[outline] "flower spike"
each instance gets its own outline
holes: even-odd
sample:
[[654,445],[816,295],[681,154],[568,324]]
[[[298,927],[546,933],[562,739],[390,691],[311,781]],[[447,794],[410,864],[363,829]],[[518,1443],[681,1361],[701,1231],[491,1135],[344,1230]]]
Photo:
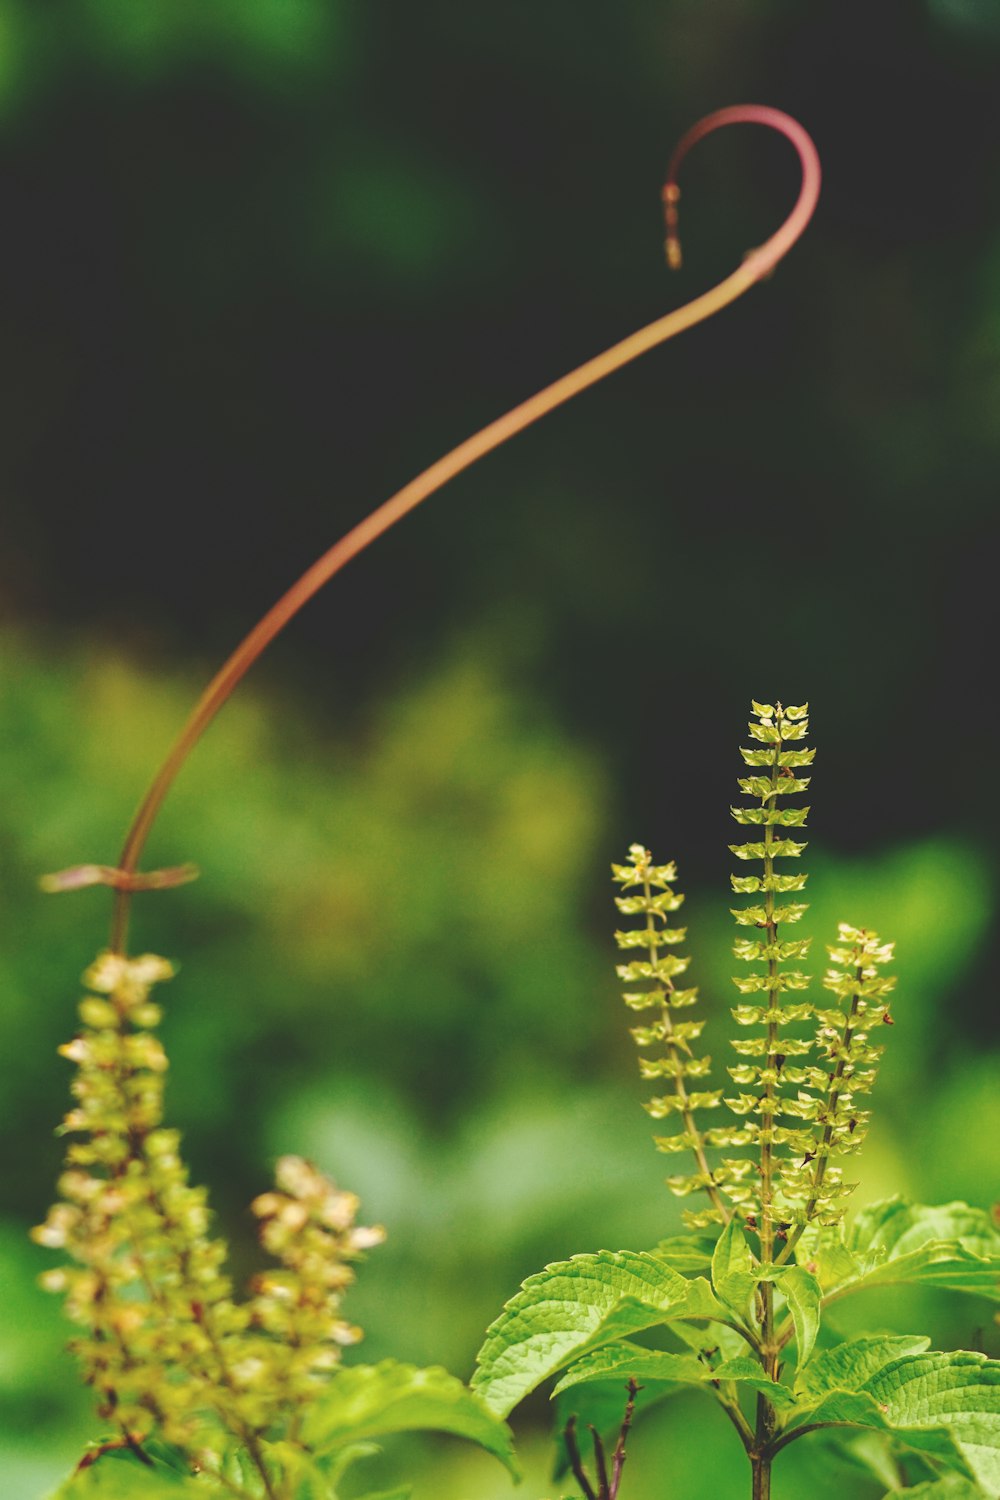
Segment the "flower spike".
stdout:
[[888,1001],[897,979],[880,971],[892,959],[894,943],[882,944],[877,933],[839,923],[837,944],[827,947],[833,964],[822,983],[839,1000],[838,1008],[817,1011],[816,1051],[824,1067],[809,1070],[813,1076],[809,1081],[820,1093],[814,1127],[814,1138],[798,1169],[786,1169],[782,1183],[783,1195],[794,1205],[794,1219],[802,1226],[817,1219],[823,1225],[834,1225],[843,1218],[846,1199],[857,1184],[844,1182],[838,1159],[857,1155],[867,1134],[870,1112],[859,1107],[858,1098],[871,1092],[884,1046],[871,1042],[872,1029],[891,1022]]
[[711,1058],[695,1056],[690,1044],[700,1037],[705,1021],[697,1019],[676,1020],[672,1013],[696,1004],[698,988],[678,988],[673,981],[686,971],[691,959],[668,950],[685,940],[687,929],[666,927],[667,916],[681,907],[684,897],[672,888],[678,876],[675,864],[654,866],[651,853],[640,844],[632,844],[626,865],[612,865],[613,879],[626,891],[639,887],[639,894],[616,896],[616,907],[625,916],[644,918],[642,925],[615,932],[618,948],[628,951],[639,950],[644,955],[617,966],[617,975],[629,984],[643,987],[626,991],[622,997],[630,1010],[657,1012],[651,1024],[633,1027],[631,1033],[639,1049],[664,1048],[662,1056],[642,1055],[639,1065],[642,1078],[670,1080],[671,1090],[646,1102],[644,1107],[655,1120],[676,1119],[680,1128],[654,1140],[658,1149],[669,1154],[692,1151],[697,1169],[693,1174],[674,1174],[666,1180],[672,1192],[681,1198],[704,1189],[711,1201],[711,1208],[683,1213],[691,1228],[726,1222],[728,1213],[718,1190],[726,1175],[709,1167],[705,1149],[706,1137],[696,1122],[697,1111],[719,1108],[723,1090],[689,1090],[688,1081],[704,1079],[709,1073]]
[[753,930],[753,936],[740,936],[734,943],[734,956],[753,967],[751,973],[733,978],[740,995],[756,997],[732,1010],[739,1027],[763,1028],[764,1034],[734,1041],[734,1048],[743,1061],[728,1070],[741,1091],[725,1102],[745,1123],[745,1140],[760,1147],[760,1177],[751,1182],[749,1170],[730,1194],[741,1210],[758,1222],[763,1256],[770,1259],[775,1226],[785,1223],[784,1205],[778,1205],[780,1179],[807,1151],[814,1137],[806,1122],[814,1120],[819,1103],[798,1086],[813,1081],[813,1069],[794,1060],[809,1055],[813,1042],[789,1029],[816,1016],[810,1001],[785,1002],[785,996],[806,991],[811,977],[793,965],[807,957],[811,939],[783,937],[783,929],[798,922],[808,908],[804,903],[780,899],[803,890],[807,875],[779,873],[776,862],[800,858],[807,845],[785,834],[805,826],[809,807],[783,804],[781,799],[807,791],[810,778],[796,774],[813,762],[815,752],[801,745],[808,730],[808,705],[789,707],[753,701],[749,730],[755,744],[740,751],[751,774],[738,780],[739,790],[756,804],[731,808],[736,823],[759,831],[757,837],[729,848],[741,862],[761,862],[761,874],[731,876],[733,891],[757,898],[750,905],[732,909],[739,928]]

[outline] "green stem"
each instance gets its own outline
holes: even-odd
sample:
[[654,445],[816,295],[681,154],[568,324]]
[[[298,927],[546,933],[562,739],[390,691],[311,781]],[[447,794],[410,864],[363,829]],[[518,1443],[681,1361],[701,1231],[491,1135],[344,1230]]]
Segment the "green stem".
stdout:
[[716,1385],[715,1390],[717,1399],[721,1407],[735,1428],[746,1451],[750,1452],[754,1442],[754,1432],[747,1421],[737,1402],[727,1400]]
[[[769,1500],[772,1448],[777,1422],[776,1410],[764,1391],[757,1394],[756,1422],[752,1446],[748,1449],[752,1470],[752,1500]],[[773,1286],[769,1283],[761,1283],[760,1290],[762,1310],[761,1359],[765,1372],[771,1380],[776,1380],[778,1350],[774,1341]]]
[[[773,1202],[773,1144],[775,1084],[772,1076],[776,1067],[780,994],[774,983],[778,975],[778,960],[772,951],[768,958],[768,1018],[766,1063],[767,1077],[764,1096],[761,1130],[761,1216],[759,1230],[761,1261],[766,1264],[772,1260],[774,1235]],[[752,1471],[752,1500],[770,1500],[771,1482],[771,1445],[776,1424],[775,1408],[763,1391],[757,1395],[756,1424],[753,1447],[750,1451]],[[761,1315],[761,1358],[765,1373],[771,1380],[776,1380],[777,1350],[774,1344],[774,1320],[773,1287],[769,1281],[759,1284]],[[770,950],[777,943],[777,925],[774,920],[773,857],[770,852],[774,839],[774,823],[768,822],[764,827],[765,922],[766,940]],[[762,800],[762,806],[769,810],[775,807],[778,782],[780,740],[774,747],[769,793]],[[780,708],[776,720],[780,725]]]
[[[775,986],[778,973],[778,962],[772,951],[768,958],[768,1019],[766,1064],[767,1078],[762,1106],[760,1174],[761,1178],[761,1218],[759,1230],[762,1263],[770,1263],[773,1253],[773,1144],[775,1085],[772,1075],[776,1067],[780,992]],[[770,950],[776,944],[777,926],[774,920],[773,859],[770,851],[774,841],[774,825],[769,821],[764,828],[765,926],[767,944]],[[774,808],[778,784],[780,741],[774,747],[774,758],[771,769],[769,794],[762,799],[762,807],[768,811]],[[770,1305],[770,1284],[765,1284]],[[769,1341],[769,1333],[764,1333],[765,1346]]]

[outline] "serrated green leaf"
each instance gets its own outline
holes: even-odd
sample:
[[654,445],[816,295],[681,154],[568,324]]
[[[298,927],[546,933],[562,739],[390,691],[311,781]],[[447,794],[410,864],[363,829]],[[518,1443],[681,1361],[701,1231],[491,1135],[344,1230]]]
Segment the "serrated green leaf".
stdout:
[[963,1353],[926,1353],[903,1356],[878,1370],[855,1389],[840,1387],[799,1408],[792,1419],[795,1426],[849,1425],[890,1432],[911,1447],[927,1453],[980,1484],[989,1496],[1000,1495],[1000,1361],[988,1360],[983,1354]]
[[552,1265],[526,1282],[488,1331],[471,1384],[493,1412],[504,1415],[546,1378],[592,1350],[641,1330],[685,1316],[726,1317],[703,1278],[687,1281],[663,1260],[650,1253],[602,1251]]
[[796,1404],[789,1388],[769,1380],[758,1362],[749,1356],[731,1358],[713,1366],[694,1356],[646,1349],[634,1344],[618,1343],[595,1351],[573,1364],[556,1386],[555,1394],[581,1384],[618,1377],[623,1383],[633,1378],[642,1384],[648,1381],[668,1383],[675,1386],[703,1386],[719,1381],[729,1381],[766,1392],[779,1407],[789,1407]]
[[712,1284],[718,1298],[742,1318],[756,1287],[757,1278],[754,1272],[754,1260],[742,1225],[735,1214],[722,1231],[715,1248],[712,1261]]
[[1000,1235],[987,1213],[960,1202],[937,1206],[916,1205],[897,1197],[867,1207],[858,1214],[846,1235],[845,1248],[858,1269],[835,1284],[837,1297],[875,1286],[906,1282],[935,1286],[972,1293],[1000,1303]]
[[803,1404],[814,1404],[831,1390],[858,1390],[882,1370],[904,1356],[925,1353],[931,1340],[922,1336],[884,1336],[859,1337],[818,1353],[807,1362],[800,1362],[794,1385],[796,1396]]
[[309,1409],[303,1427],[303,1440],[315,1453],[326,1453],[341,1446],[404,1431],[430,1430],[447,1432],[471,1440],[501,1460],[516,1477],[518,1472],[509,1429],[487,1405],[456,1378],[441,1368],[422,1369],[388,1360],[374,1366],[357,1366],[340,1369]]

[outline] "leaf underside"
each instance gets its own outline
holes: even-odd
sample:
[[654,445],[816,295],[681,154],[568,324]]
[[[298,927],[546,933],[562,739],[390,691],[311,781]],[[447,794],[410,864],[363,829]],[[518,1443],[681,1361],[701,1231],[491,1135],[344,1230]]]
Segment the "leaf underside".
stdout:
[[826,1247],[827,1267],[823,1275],[824,1289],[842,1295],[878,1286],[901,1283],[919,1284],[966,1292],[1000,1303],[1000,1233],[987,1213],[960,1202],[937,1206],[916,1205],[898,1197],[868,1206],[857,1215],[840,1246]]
[[303,1427],[302,1438],[316,1454],[327,1454],[342,1446],[405,1431],[430,1430],[445,1432],[471,1440],[502,1461],[516,1478],[518,1474],[510,1431],[502,1420],[456,1378],[441,1368],[422,1369],[388,1360],[374,1366],[357,1366],[341,1369],[322,1396],[311,1406]]

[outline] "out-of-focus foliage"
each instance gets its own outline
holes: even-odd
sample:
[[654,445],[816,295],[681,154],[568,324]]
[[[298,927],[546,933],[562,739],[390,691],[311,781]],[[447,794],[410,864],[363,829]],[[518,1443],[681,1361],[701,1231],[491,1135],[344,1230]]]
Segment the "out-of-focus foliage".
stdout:
[[[525,1272],[572,1249],[627,1242],[652,1245],[680,1222],[651,1149],[601,937],[609,791],[591,756],[570,745],[539,702],[517,690],[501,642],[484,639],[450,650],[357,735],[331,740],[294,701],[246,693],[212,731],[183,777],[150,855],[154,863],[194,857],[204,870],[196,884],[138,899],[135,940],[179,959],[163,1029],[172,1060],[167,1117],[185,1129],[198,1180],[208,1181],[237,1245],[237,1270],[250,1264],[252,1232],[241,1205],[264,1184],[274,1155],[300,1149],[354,1190],[391,1233],[346,1308],[367,1330],[365,1362],[388,1353],[467,1371],[484,1326]],[[139,673],[122,655],[90,649],[57,660],[11,635],[2,656],[2,766],[4,1033],[4,1113],[15,1124],[8,1161],[4,1266],[11,1292],[3,1336],[10,1473],[26,1464],[19,1494],[29,1500],[85,1433],[60,1330],[30,1283],[43,1258],[21,1242],[17,1221],[40,1217],[60,1155],[49,1133],[65,1107],[66,1069],[53,1054],[71,1026],[75,977],[109,913],[106,891],[42,897],[33,878],[71,859],[114,856],[109,840],[180,715],[193,684]],[[869,1142],[865,1192],[983,1196],[993,1146],[981,1130],[966,1135],[952,1183],[936,1142],[940,1091],[958,1091],[963,1069],[986,1070],[941,1021],[975,959],[993,906],[988,879],[974,849],[938,842],[876,857],[862,869],[817,858],[811,893],[819,933],[829,912],[865,910],[899,934],[901,993],[879,1117]],[[710,1012],[706,1041],[728,1029],[728,894],[697,891],[688,925],[693,977],[702,982]],[[968,1315],[921,1292],[909,1302],[942,1342],[969,1343]],[[45,1458],[28,1463],[23,1431],[46,1434]],[[504,1493],[487,1473],[481,1494]]]
[[[0,166],[6,323],[0,346],[0,612],[20,628],[0,641],[0,1108],[7,1144],[0,1244],[0,1475],[10,1500],[32,1500],[88,1433],[53,1307],[30,1282],[37,1255],[20,1237],[51,1197],[67,1078],[53,1051],[68,1032],[77,978],[104,932],[107,892],[42,899],[36,874],[80,860],[111,860],[128,814],[201,681],[239,634],[320,549],[426,461],[550,377],[705,285],[773,227],[795,190],[785,146],[754,130],[717,136],[684,168],[686,270],[672,283],[663,269],[657,189],[672,141],[707,108],[749,97],[790,109],[815,133],[826,171],[822,209],[797,253],[732,314],[626,372],[454,485],[310,609],[203,743],[170,802],[149,858],[202,864],[200,882],[140,902],[136,935],[180,963],[164,1028],[173,1063],[167,1103],[245,1261],[252,1235],[241,1211],[281,1152],[305,1150],[357,1192],[391,1236],[348,1311],[370,1331],[364,1351],[467,1369],[486,1323],[523,1274],[575,1247],[653,1243],[678,1223],[647,1134],[608,965],[603,893],[607,863],[640,832],[681,864],[709,1051],[730,994],[725,816],[734,717],[752,690],[812,698],[822,805],[813,833],[810,928],[822,945],[845,916],[898,937],[899,1004],[866,1160],[870,1195],[989,1201],[1000,1125],[988,927],[995,913],[996,853],[983,835],[983,801],[996,751],[979,716],[994,589],[1000,310],[1000,150],[993,127],[1000,51],[990,0],[894,0],[880,7],[646,0],[469,6],[326,0],[0,0]],[[636,1432],[628,1483],[667,1473],[686,1500],[740,1493],[742,1465],[679,1401],[671,1421]],[[749,679],[745,644],[758,590],[773,587],[780,539],[782,614],[773,685]],[[951,1303],[892,1290],[893,1321],[969,1347],[978,1336]],[[882,1495],[793,1448],[779,1495]],[[436,1500],[506,1496],[508,1483],[461,1454],[427,1483]],[[527,1494],[550,1494],[547,1450],[529,1437]],[[407,1475],[390,1454],[384,1484]]]

